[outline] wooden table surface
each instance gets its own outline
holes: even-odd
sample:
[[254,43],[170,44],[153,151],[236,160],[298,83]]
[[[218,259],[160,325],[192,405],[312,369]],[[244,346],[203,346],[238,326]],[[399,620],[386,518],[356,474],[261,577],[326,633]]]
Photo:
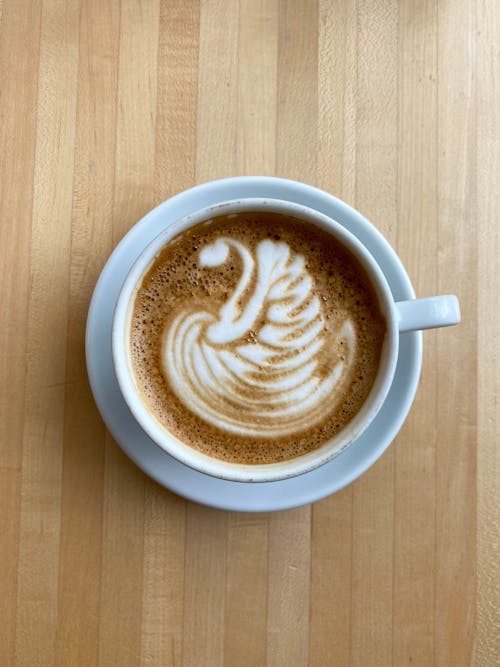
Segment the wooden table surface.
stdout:
[[[498,48],[500,6],[497,0],[208,0],[200,3],[186,0],[3,0],[0,4],[0,184],[1,327],[0,332],[0,665],[59,665],[313,666],[499,665],[498,484],[500,403],[499,264],[500,82]],[[159,202],[196,183],[220,177],[247,174],[279,175],[312,183],[344,199],[368,216],[397,249],[420,296],[452,292],[460,297],[464,322],[458,327],[425,333],[422,379],[411,414],[396,441],[371,470],[345,490],[314,505],[280,513],[246,515],[213,510],[183,500],[151,481],[124,455],[106,431],[89,391],[84,358],[84,328],[89,301],[97,278],[113,247],[140,217]]]

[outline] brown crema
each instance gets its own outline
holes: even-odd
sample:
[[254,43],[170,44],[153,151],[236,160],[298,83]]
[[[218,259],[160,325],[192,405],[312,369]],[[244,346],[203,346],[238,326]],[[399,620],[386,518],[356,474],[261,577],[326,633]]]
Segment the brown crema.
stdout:
[[[311,223],[281,214],[262,212],[246,212],[216,218],[196,225],[172,239],[157,256],[138,289],[133,309],[130,338],[133,366],[137,387],[148,410],[171,434],[186,444],[210,456],[235,463],[254,464],[273,463],[291,459],[316,449],[337,435],[357,414],[371,390],[379,367],[386,325],[370,281],[356,258],[328,232]],[[206,420],[175,384],[164,351],[166,334],[183,311],[208,313],[215,322],[221,308],[234,294],[244,270],[243,260],[234,249],[216,266],[200,265],[200,253],[221,238],[228,238],[243,245],[253,257],[262,241],[271,241],[275,246],[287,244],[292,257],[303,256],[305,270],[311,279],[311,293],[306,305],[317,299],[321,308],[314,322],[321,322],[321,345],[314,357],[313,380],[319,382],[330,374],[337,363],[346,367],[338,396],[332,397],[331,405],[316,423],[308,424],[296,431],[275,436],[237,433]],[[247,346],[259,343],[259,333],[269,322],[269,303],[249,329],[230,345]],[[248,400],[257,404],[265,404],[266,394],[256,383],[255,396],[249,384],[241,390]],[[255,274],[236,303],[242,311],[249,302],[257,286]],[[353,347],[339,332],[348,319],[356,337]],[[224,400],[234,412],[235,404],[230,393],[225,399],[218,398],[218,411],[224,410]],[[263,416],[261,423],[263,432],[269,428],[273,420]],[[270,378],[281,377],[278,369],[269,369]],[[255,379],[262,379],[263,368],[256,368]],[[295,334],[297,339],[307,333],[306,326]],[[199,336],[204,337],[208,325],[202,324]],[[275,422],[281,418],[277,409]]]

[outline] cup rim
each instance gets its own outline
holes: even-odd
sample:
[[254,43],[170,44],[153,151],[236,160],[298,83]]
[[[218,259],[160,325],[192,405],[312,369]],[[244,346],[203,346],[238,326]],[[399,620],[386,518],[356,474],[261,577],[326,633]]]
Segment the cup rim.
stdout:
[[[144,247],[128,272],[120,290],[114,311],[112,327],[112,349],[113,363],[120,390],[131,413],[155,444],[182,463],[203,473],[223,479],[239,482],[266,482],[282,480],[309,472],[336,457],[363,433],[376,416],[386,397],[392,383],[398,355],[399,337],[394,302],[387,280],[377,262],[358,238],[337,221],[322,213],[304,205],[279,199],[252,197],[229,200],[201,208],[172,222]],[[386,330],[381,359],[374,384],[360,409],[349,423],[333,438],[315,450],[286,461],[267,464],[248,464],[232,463],[209,456],[184,443],[166,429],[146,407],[137,388],[128,345],[131,315],[136,296],[145,275],[164,246],[181,231],[213,217],[231,213],[265,211],[290,215],[317,225],[329,232],[349,250],[363,266],[377,295],[379,306],[385,318]]]

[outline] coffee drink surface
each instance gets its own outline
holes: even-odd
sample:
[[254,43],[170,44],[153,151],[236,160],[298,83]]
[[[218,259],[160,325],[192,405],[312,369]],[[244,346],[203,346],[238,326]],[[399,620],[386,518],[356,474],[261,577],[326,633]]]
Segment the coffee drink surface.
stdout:
[[370,392],[378,370],[386,327],[370,282],[357,260],[329,233],[311,223],[275,213],[249,212],[218,217],[190,228],[170,241],[155,259],[138,290],[133,309],[130,339],[136,385],[148,410],[176,438],[210,456],[232,462],[257,464],[284,461],[312,451],[334,437],[357,413]]

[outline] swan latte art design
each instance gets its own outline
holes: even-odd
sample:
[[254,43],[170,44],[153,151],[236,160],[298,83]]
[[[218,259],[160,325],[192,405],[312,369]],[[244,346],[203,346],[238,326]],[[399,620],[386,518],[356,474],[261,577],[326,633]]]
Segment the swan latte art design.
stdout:
[[[206,311],[184,311],[176,317],[164,338],[162,353],[164,369],[179,399],[201,418],[222,429],[241,435],[264,437],[288,435],[312,426],[325,417],[335,401],[335,391],[341,387],[352,364],[356,342],[356,335],[351,319],[347,317],[337,333],[345,345],[345,357],[336,362],[323,377],[318,374],[318,355],[325,346],[324,324],[319,297],[314,292],[312,279],[305,267],[304,256],[291,252],[288,243],[266,239],[259,242],[253,255],[241,242],[223,236],[200,251],[198,263],[202,267],[216,267],[228,261],[232,251],[241,259],[242,273],[235,290],[216,315]],[[253,342],[243,342],[248,336]]]
[[360,410],[371,389],[378,370],[386,326],[372,287],[357,260],[328,232],[308,222],[271,212],[243,212],[202,222],[177,235],[164,246],[137,287],[130,323],[130,350],[136,385],[146,407],[155,420],[182,442],[210,456],[237,463],[254,464],[279,462],[306,454],[334,438]]

